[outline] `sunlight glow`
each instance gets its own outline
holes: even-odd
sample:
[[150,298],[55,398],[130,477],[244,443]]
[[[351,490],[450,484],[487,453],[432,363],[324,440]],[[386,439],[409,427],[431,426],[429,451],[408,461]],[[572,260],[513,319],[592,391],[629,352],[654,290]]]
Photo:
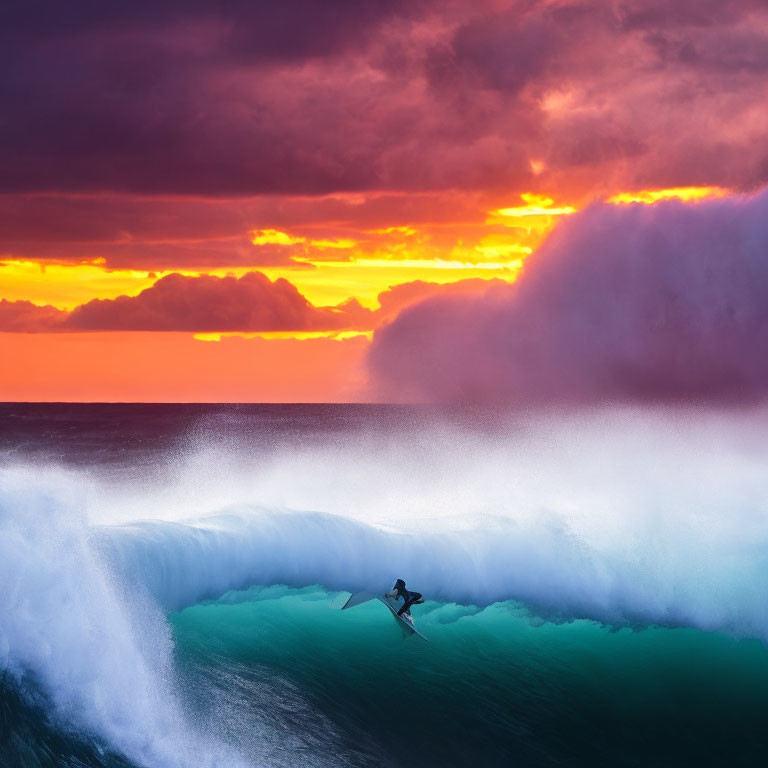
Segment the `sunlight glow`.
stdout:
[[678,199],[682,201],[693,201],[723,197],[729,194],[729,190],[715,186],[704,186],[700,187],[685,187],[651,190],[644,190],[628,193],[620,193],[608,198],[607,202],[618,204],[639,203],[652,204],[660,200],[673,199]]
[[[27,300],[39,305],[52,305],[60,309],[71,309],[94,298],[114,298],[120,295],[136,295],[168,272],[153,273],[133,270],[108,270],[99,264],[90,263],[70,265],[21,260],[0,261],[0,298],[11,300]],[[198,273],[187,272],[184,274],[197,275]]]
[[490,213],[504,217],[515,218],[537,216],[558,216],[571,214],[575,212],[576,208],[569,206],[560,206],[554,207],[554,200],[546,196],[525,193],[520,196],[527,205],[521,206],[500,208]]
[[265,245],[269,244],[278,245],[292,245],[306,242],[306,238],[293,236],[285,232],[272,229],[263,229],[252,231],[252,244],[257,245]]
[[418,230],[409,226],[391,226],[386,228],[370,230],[372,234],[389,235],[411,236],[417,233]]
[[344,331],[285,331],[263,332],[221,332],[199,333],[192,334],[195,340],[206,342],[219,342],[224,338],[265,339],[287,339],[304,340],[325,338],[340,341],[353,338],[364,337],[369,340],[373,337],[373,330],[366,331],[346,330]]
[[251,236],[252,245],[273,245],[286,246],[302,244],[319,250],[332,249],[347,249],[355,247],[359,243],[355,240],[350,238],[336,238],[316,239],[295,235],[278,230],[271,229],[253,230]]
[[[515,280],[526,258],[534,251],[562,217],[575,212],[580,203],[569,205],[555,195],[521,193],[520,205],[487,209],[485,221],[398,224],[374,229],[347,231],[337,222],[301,235],[277,229],[256,229],[249,232],[252,244],[291,248],[290,256],[299,264],[234,264],[213,269],[183,268],[152,272],[141,269],[109,269],[104,256],[74,264],[8,258],[0,262],[0,298],[25,301],[70,310],[95,298],[104,299],[136,295],[172,272],[195,278],[202,274],[239,277],[255,269],[272,279],[287,278],[312,304],[322,307],[334,306],[352,297],[371,310],[378,306],[378,295],[395,285],[416,280],[443,284],[471,278]],[[637,203],[651,204],[667,198],[690,202],[721,197],[729,191],[715,185],[621,192],[606,198],[612,204]],[[258,334],[264,338],[316,338],[315,334],[287,333],[280,336]],[[199,341],[217,341],[223,334],[196,334]]]
[[355,247],[359,243],[355,240],[351,239],[338,238],[340,239],[314,240],[309,241],[310,245],[321,250],[326,249],[347,249]]

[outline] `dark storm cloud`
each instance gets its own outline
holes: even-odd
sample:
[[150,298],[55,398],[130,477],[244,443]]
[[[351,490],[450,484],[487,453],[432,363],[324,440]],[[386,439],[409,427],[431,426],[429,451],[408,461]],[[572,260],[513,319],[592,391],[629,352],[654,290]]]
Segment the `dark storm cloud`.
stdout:
[[[430,229],[429,244],[438,254],[452,249],[460,237],[479,239],[496,230],[484,222],[494,202],[481,193],[435,193],[405,195],[396,193],[323,197],[319,198],[275,196],[235,199],[106,195],[76,195],[52,194],[0,195],[0,264],[5,260],[31,260],[59,264],[99,263],[106,269],[135,269],[158,271],[220,267],[269,267],[313,268],[305,260],[346,259],[349,249],[322,247],[322,241],[354,241],[360,252],[373,253],[400,245],[403,235],[397,231],[386,231],[391,225],[407,224]],[[303,241],[290,245],[252,243],[254,231],[271,229],[285,232]],[[500,232],[509,232],[505,227],[495,227]],[[453,226],[461,221],[460,232]]]
[[[536,182],[548,189],[589,190],[597,196],[611,189],[710,184],[752,189],[766,182],[765,158],[768,147],[768,107],[760,95],[768,65],[768,6],[749,0],[719,3],[695,0],[679,2],[609,1],[583,2],[519,2],[470,19],[455,29],[448,43],[434,49],[427,70],[433,90],[458,105],[482,104],[484,118],[495,124],[499,134],[505,124],[510,136],[547,169]],[[504,111],[513,103],[519,104],[515,115]]]
[[[299,147],[258,87],[267,73],[284,65],[301,66],[320,58],[334,59],[361,50],[382,23],[414,14],[421,3],[402,0],[325,0],[321,4],[308,0],[245,2],[143,2],[109,3],[79,2],[26,2],[6,4],[0,18],[0,101],[3,107],[0,129],[5,168],[0,185],[4,190],[87,189],[202,191],[209,194],[301,190],[308,191],[370,186],[371,169],[351,163],[342,168],[338,157],[322,158],[322,139],[314,150],[304,137]],[[245,74],[238,84],[228,79]]]
[[[422,2],[411,0],[296,0],[208,2],[31,2],[5,3],[0,20],[0,191],[52,191],[223,196],[323,194],[341,191],[483,189],[530,191],[534,186],[584,195],[633,185],[686,184],[705,177],[709,182],[746,189],[766,181],[768,118],[763,81],[768,64],[768,7],[752,0],[664,2],[653,0]],[[537,177],[531,173],[531,158],[544,168]]]
[[749,11],[760,7],[760,0],[676,0],[672,2],[665,0],[624,0],[616,5],[617,15],[623,28],[644,30],[675,29],[690,27],[705,27],[726,25],[740,19]]
[[25,41],[47,41],[94,33],[172,31],[180,26],[212,25],[221,29],[220,41],[215,52],[217,56],[248,60],[302,60],[316,56],[336,55],[346,49],[364,45],[377,24],[386,19],[414,14],[422,4],[419,0],[241,0],[163,0],[134,0],[130,2],[105,2],[101,0],[78,0],[63,3],[56,0],[8,0],[3,6],[0,16],[6,42],[19,44]]
[[574,48],[578,48],[591,33],[611,23],[613,17],[599,4],[526,4],[520,3],[500,12],[477,17],[457,29],[451,45],[453,60],[457,69],[463,76],[476,77],[480,85],[508,93],[517,93],[527,84],[548,72],[556,72],[569,57]]

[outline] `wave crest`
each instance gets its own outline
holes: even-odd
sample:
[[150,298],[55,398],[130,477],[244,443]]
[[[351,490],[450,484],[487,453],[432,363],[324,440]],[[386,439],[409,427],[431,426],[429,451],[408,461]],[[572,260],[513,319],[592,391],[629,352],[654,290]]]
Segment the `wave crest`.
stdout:
[[28,683],[43,692],[48,699],[50,719],[68,729],[74,727],[109,744],[111,748],[140,765],[163,766],[202,765],[238,765],[238,761],[216,744],[206,744],[185,722],[173,684],[172,643],[169,628],[159,607],[134,592],[125,592],[118,576],[100,556],[100,548],[92,546],[99,533],[87,526],[80,512],[84,499],[68,478],[51,476],[41,482],[39,472],[0,471],[0,584],[0,669],[24,689]]

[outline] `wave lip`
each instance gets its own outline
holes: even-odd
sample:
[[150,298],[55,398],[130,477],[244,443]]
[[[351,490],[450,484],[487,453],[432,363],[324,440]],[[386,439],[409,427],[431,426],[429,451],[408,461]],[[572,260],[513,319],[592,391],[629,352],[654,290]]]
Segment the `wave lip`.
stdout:
[[748,538],[715,539],[708,528],[694,529],[687,518],[681,521],[659,520],[641,536],[631,524],[613,538],[592,541],[563,519],[547,513],[523,523],[510,520],[487,521],[483,528],[455,531],[435,522],[432,533],[405,534],[322,512],[297,512],[240,505],[225,513],[183,523],[150,522],[98,529],[99,544],[122,581],[147,594],[167,612],[247,586],[281,584],[296,587],[319,584],[330,590],[380,592],[399,575],[433,601],[481,606],[508,600],[521,601],[545,620],[589,619],[618,627],[658,625],[688,627],[768,640],[768,608],[762,596],[768,591],[765,546]]

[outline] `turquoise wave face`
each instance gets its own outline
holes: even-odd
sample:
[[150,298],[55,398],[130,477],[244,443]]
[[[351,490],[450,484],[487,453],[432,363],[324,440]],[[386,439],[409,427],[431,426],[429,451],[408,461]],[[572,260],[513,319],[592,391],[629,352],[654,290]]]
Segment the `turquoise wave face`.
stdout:
[[615,631],[586,620],[559,624],[539,621],[518,603],[498,603],[482,610],[450,604],[427,603],[412,610],[418,626],[430,642],[408,635],[381,604],[372,602],[341,612],[346,595],[312,588],[269,587],[229,593],[219,600],[190,607],[171,617],[179,670],[187,696],[200,722],[207,722],[242,753],[265,764],[307,760],[311,765],[464,766],[523,765],[527,766],[752,765],[764,749],[764,713],[768,704],[768,652],[763,644],[687,629],[653,628]]

